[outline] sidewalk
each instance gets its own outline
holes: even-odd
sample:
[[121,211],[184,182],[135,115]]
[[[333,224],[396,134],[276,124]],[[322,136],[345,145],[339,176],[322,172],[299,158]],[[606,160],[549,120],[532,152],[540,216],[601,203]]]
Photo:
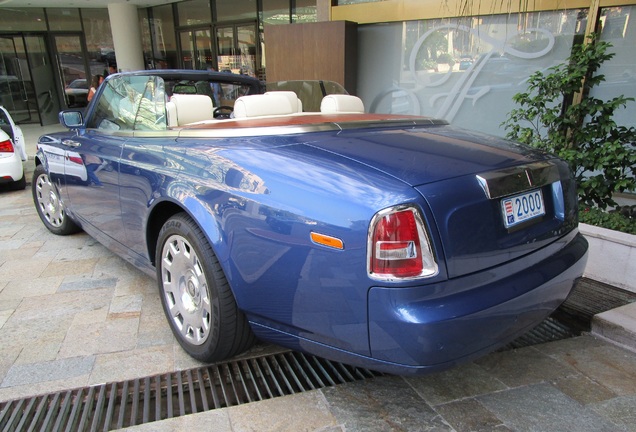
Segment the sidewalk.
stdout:
[[[193,429],[221,431],[414,431],[423,430],[460,431],[636,431],[636,354],[604,339],[588,334],[575,338],[496,353],[445,372],[417,378],[389,376],[374,378],[132,427],[128,430],[167,431]],[[62,238],[49,233],[39,221],[28,190],[0,194],[0,402],[62,390],[171,372],[202,366],[183,352],[171,333],[163,315],[155,281],[118,258],[84,233]],[[604,314],[610,328],[635,331],[636,327],[636,303]],[[241,358],[285,351],[273,345],[258,345]],[[29,156],[35,152],[34,138],[51,129],[26,128]]]

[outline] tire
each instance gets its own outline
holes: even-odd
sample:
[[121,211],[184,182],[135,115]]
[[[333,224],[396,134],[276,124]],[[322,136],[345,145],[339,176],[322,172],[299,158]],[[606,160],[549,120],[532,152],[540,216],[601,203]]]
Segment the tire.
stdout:
[[37,165],[34,171],[32,183],[32,192],[34,203],[40,218],[43,223],[49,231],[57,235],[69,235],[77,232],[81,230],[78,225],[67,216],[64,204],[59,195],[58,189],[51,181],[47,173],[41,165]]
[[164,224],[159,234],[156,252],[157,281],[163,307],[173,333],[184,350],[195,359],[205,362],[212,362],[224,360],[246,350],[255,342],[255,338],[243,313],[239,310],[227,280],[214,253],[199,226],[186,213],[178,213]]

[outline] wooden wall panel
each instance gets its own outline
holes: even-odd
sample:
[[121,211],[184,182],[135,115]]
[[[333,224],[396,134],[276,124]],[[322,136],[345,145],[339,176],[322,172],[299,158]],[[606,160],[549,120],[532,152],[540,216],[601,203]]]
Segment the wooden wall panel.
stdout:
[[342,21],[282,25],[266,25],[264,29],[266,67],[267,81],[300,80],[321,79],[335,81],[344,86],[350,94],[355,94],[356,90],[357,70],[357,23]]

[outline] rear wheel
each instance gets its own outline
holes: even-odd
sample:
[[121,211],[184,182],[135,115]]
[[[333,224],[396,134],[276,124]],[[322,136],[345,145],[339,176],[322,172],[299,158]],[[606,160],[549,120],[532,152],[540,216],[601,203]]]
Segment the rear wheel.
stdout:
[[81,229],[67,216],[64,204],[59,195],[58,190],[51,181],[46,171],[42,165],[38,165],[34,171],[32,185],[32,192],[34,203],[40,218],[49,231],[58,235],[68,235],[79,231]]
[[163,308],[172,330],[179,343],[188,354],[199,360],[207,362],[219,361],[237,354],[249,348],[254,342],[255,338],[244,315],[238,308],[228,283],[215,255],[200,228],[190,217],[183,213],[179,213],[168,220],[161,229],[157,245],[156,255],[157,277]]

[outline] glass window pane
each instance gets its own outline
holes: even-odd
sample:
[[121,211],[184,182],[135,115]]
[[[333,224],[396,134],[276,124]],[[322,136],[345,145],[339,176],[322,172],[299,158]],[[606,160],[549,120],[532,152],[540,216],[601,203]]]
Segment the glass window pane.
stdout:
[[580,10],[566,10],[523,14],[524,26],[519,26],[518,14],[412,21],[359,27],[358,94],[370,112],[388,112],[430,116],[444,119],[459,126],[503,136],[506,132],[499,126],[515,106],[512,97],[517,93],[527,91],[527,78],[534,72],[561,63],[569,56],[575,35],[581,28],[579,20]]
[[263,8],[262,22],[265,24],[286,24],[290,23],[290,0],[262,0]]
[[106,76],[108,73],[108,68],[109,64],[116,66],[116,59],[112,37],[109,17],[107,9],[82,9],[81,12],[84,29],[85,39],[88,51],[90,72],[92,76],[99,74]]
[[229,27],[225,28],[217,28],[217,42],[218,46],[217,53],[217,59],[219,71],[224,71],[238,73],[239,71],[239,67],[234,54],[235,53],[234,46],[234,34],[233,27]]
[[180,26],[187,26],[201,24],[207,24],[211,23],[210,0],[191,0],[177,3],[178,17]]
[[182,57],[182,67],[185,69],[195,69],[195,64],[194,41],[193,35],[191,31],[180,32],[181,49]]
[[150,23],[150,30],[152,38],[152,43],[153,61],[155,68],[159,69],[174,68],[178,68],[177,47],[172,9],[172,4],[152,8],[152,19]]
[[144,62],[147,69],[154,69],[154,63],[152,60],[153,57],[152,52],[152,46],[150,32],[150,22],[148,18],[148,13],[149,9],[145,8],[139,8],[138,11],[140,29],[142,40],[142,46],[144,58]]
[[316,0],[296,0],[296,6],[292,16],[293,22],[299,22],[297,23],[308,22],[317,22],[317,11]]
[[[590,96],[606,101],[621,95],[632,97],[636,96],[636,25],[631,19],[631,13],[636,11],[636,6],[628,6],[624,7],[603,8],[599,19],[602,25],[601,39],[612,44],[610,51],[615,54],[613,58],[602,65],[597,73],[605,75],[606,81],[591,90]],[[633,113],[636,106],[635,102],[630,102],[626,108],[621,108],[615,112],[614,120],[618,125],[628,127],[636,127],[636,117]]]
[[217,21],[257,20],[257,0],[243,0],[239,1],[233,0],[216,0],[216,17]]
[[197,69],[205,70],[212,65],[213,57],[212,43],[211,30],[199,30],[195,32],[196,48],[195,46],[196,51],[195,55],[197,63],[196,64]]
[[241,26],[237,27],[237,52],[239,59],[240,68],[239,73],[255,77],[256,75],[255,67],[256,57],[256,34],[254,26],[248,25],[250,26]]
[[47,8],[46,13],[50,30],[55,31],[81,31],[81,25],[79,17],[79,9],[75,8]]
[[61,71],[61,75],[65,89],[65,98],[67,106],[72,107],[82,107],[87,105],[88,101],[87,97],[88,95],[89,87],[84,65],[81,44],[79,36],[56,36],[55,39],[56,50]]
[[0,15],[0,28],[3,31],[46,31],[47,29],[44,11],[42,8],[2,8]]

